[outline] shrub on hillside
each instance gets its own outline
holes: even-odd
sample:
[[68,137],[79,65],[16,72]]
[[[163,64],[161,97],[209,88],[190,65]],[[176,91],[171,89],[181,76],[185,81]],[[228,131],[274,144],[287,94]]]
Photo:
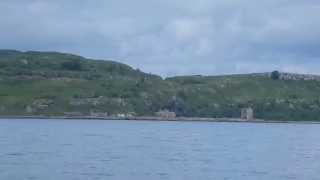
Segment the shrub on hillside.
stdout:
[[73,60],[71,61],[63,62],[62,64],[62,68],[68,70],[74,71],[78,71],[82,70],[82,65],[80,61],[78,60]]

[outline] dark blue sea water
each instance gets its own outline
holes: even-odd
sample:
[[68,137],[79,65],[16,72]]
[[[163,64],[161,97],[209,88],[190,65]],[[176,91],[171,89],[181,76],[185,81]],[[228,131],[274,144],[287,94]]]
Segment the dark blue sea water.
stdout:
[[266,124],[232,123],[182,122],[113,121],[103,121],[81,120],[77,121],[57,120],[0,120],[0,180],[136,180],[296,180],[320,180],[320,125],[302,124]]

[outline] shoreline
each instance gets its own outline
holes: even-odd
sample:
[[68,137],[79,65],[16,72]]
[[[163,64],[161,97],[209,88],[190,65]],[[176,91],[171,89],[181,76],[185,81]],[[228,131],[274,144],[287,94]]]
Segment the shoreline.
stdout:
[[274,120],[266,120],[262,119],[246,120],[238,118],[211,118],[189,117],[181,117],[171,118],[155,117],[151,116],[145,117],[144,116],[140,117],[104,117],[82,116],[0,116],[0,120],[8,119],[19,120],[38,119],[38,120],[42,119],[55,120],[95,120],[108,121],[112,120],[127,121],[144,121],[157,122],[161,121],[174,122],[213,122],[234,123],[262,123],[266,124],[273,123],[286,124],[284,123],[299,124],[320,124],[320,122],[314,121],[296,121]]

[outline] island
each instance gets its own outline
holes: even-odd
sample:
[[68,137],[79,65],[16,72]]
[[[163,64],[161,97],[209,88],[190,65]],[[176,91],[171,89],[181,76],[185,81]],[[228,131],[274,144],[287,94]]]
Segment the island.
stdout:
[[169,77],[163,77],[153,74],[147,73],[118,62],[106,60],[94,60],[71,54],[55,52],[46,52],[6,50],[0,50],[0,117],[7,118],[11,117],[66,118],[74,118],[148,120],[178,120],[241,121],[320,121],[320,75],[297,74],[277,71],[247,74],[219,75],[210,76],[196,75]]

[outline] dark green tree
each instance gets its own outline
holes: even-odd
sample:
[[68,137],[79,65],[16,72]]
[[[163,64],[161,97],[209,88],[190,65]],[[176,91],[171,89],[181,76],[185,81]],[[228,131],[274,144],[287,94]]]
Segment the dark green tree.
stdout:
[[279,71],[273,71],[271,74],[271,78],[274,80],[279,80],[280,76],[280,75]]
[[82,70],[82,65],[80,61],[78,60],[70,60],[72,61],[67,61],[62,63],[62,68],[68,70],[74,71],[78,71]]

